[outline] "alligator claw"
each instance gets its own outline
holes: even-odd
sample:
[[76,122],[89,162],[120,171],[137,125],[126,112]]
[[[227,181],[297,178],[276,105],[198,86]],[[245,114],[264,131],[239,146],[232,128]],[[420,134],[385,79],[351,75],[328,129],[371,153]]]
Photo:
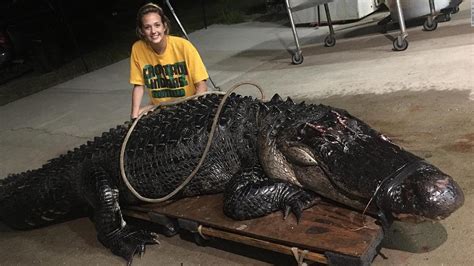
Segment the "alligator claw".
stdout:
[[99,236],[99,239],[102,244],[107,247],[115,254],[122,257],[127,260],[127,264],[131,265],[134,256],[137,255],[141,257],[145,252],[147,244],[159,244],[157,237],[159,236],[157,234],[146,230],[134,228],[126,224],[126,226],[118,230],[114,231],[110,233],[105,236]]
[[285,208],[284,212],[284,216],[283,218],[285,221],[288,216],[291,210],[291,207],[287,205]]
[[294,214],[298,224],[300,220],[304,210],[311,207],[320,201],[320,197],[318,197],[315,193],[308,191],[303,190],[299,193],[296,193],[292,195],[285,201],[284,206],[284,218],[285,220],[291,211]]
[[142,258],[144,254],[146,249],[146,245],[142,244],[137,248],[137,252],[140,257],[141,258]]

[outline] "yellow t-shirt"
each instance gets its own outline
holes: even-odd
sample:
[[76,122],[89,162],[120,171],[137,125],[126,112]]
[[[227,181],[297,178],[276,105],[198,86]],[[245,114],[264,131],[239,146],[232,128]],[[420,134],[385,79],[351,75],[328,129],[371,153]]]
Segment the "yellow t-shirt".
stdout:
[[169,101],[181,97],[193,96],[196,92],[195,83],[208,79],[208,74],[200,56],[195,47],[188,41],[182,38],[173,36],[167,36],[167,46],[165,52],[159,56],[145,41],[139,40],[133,44],[132,49],[130,63],[130,83],[136,85],[143,85],[147,88],[153,104],[159,104],[160,102]]

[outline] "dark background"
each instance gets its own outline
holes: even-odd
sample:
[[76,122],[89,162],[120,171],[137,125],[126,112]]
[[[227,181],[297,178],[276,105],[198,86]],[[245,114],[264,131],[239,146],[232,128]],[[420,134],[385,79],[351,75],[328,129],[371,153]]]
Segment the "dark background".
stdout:
[[[134,34],[135,16],[137,9],[143,4],[151,1],[109,0],[80,0],[76,1],[62,0],[3,0],[0,7],[1,11],[0,27],[7,35],[14,52],[12,56],[18,59],[29,60],[36,60],[39,65],[34,67],[44,71],[50,71],[65,62],[82,55],[88,53],[101,46],[112,42],[123,41],[133,42],[135,38]],[[201,1],[182,1],[171,2],[176,10],[195,8]],[[164,1],[154,1],[161,5]]]
[[18,60],[35,60],[34,68],[42,71],[47,72],[74,58],[90,51],[107,42],[112,42],[117,39],[116,35],[125,32],[133,27],[134,21],[132,14],[136,11],[139,1],[124,1],[102,0],[98,1],[86,0],[75,1],[57,0],[3,0],[1,8],[1,20],[0,25],[7,34],[14,49],[13,57]]
[[[132,43],[137,40],[135,33],[136,12],[144,3],[153,2],[159,4],[172,22],[170,34],[183,36],[181,31],[164,1],[133,0],[0,0],[0,105],[52,86],[91,71],[128,58]],[[238,1],[226,0],[170,0],[179,19],[188,33],[215,23],[231,24],[246,21],[251,14],[265,13],[267,0],[242,0]]]

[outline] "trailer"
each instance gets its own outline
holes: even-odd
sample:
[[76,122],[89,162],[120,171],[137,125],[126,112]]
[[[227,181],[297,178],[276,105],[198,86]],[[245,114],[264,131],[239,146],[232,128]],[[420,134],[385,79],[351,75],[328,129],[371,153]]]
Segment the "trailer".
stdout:
[[[335,0],[307,0],[303,1],[299,0],[285,0],[285,3],[295,43],[296,50],[292,56],[292,63],[296,65],[301,64],[304,59],[299,41],[299,38],[296,30],[293,12],[299,11],[316,6],[322,5],[324,6],[326,22],[329,28],[329,32],[324,41],[324,45],[327,47],[333,47],[336,43],[335,33],[334,31],[330,11],[328,4]],[[404,19],[404,15],[400,1],[402,0],[393,0],[393,6],[394,14],[399,22],[400,28],[400,34],[393,40],[393,50],[398,51],[403,51],[407,49],[408,45],[407,35]]]
[[303,265],[306,261],[332,265],[369,265],[377,254],[384,234],[383,230],[375,218],[336,205],[328,202],[323,202],[304,211],[299,223],[291,215],[284,221],[280,211],[269,215],[251,220],[237,221],[225,216],[223,212],[223,194],[215,194],[188,198],[160,203],[126,207],[123,211],[124,216],[131,217],[160,225],[164,228],[165,235],[172,236],[183,230],[193,233],[196,243],[201,245],[210,239],[223,239],[240,243],[293,256],[299,265]]

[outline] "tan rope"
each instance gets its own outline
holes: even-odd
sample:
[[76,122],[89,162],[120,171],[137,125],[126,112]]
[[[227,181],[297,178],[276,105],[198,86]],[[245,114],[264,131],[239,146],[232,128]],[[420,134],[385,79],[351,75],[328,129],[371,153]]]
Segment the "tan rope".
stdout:
[[[243,85],[251,85],[256,87],[261,92],[261,100],[264,100],[264,96],[263,89],[259,86],[251,82],[242,82],[235,85],[226,93],[220,92],[209,92],[184,98],[171,102],[166,102],[151,108],[141,113],[132,124],[122,144],[120,155],[120,169],[122,178],[127,187],[139,200],[152,203],[156,203],[166,201],[179,192],[184,186],[188,184],[201,167],[209,151],[216,130],[219,117],[226,100],[234,90]],[[164,106],[175,105],[182,102],[188,101],[207,94],[215,94],[224,95],[220,103],[216,112],[206,146],[196,167],[183,182],[182,184],[169,194],[161,198],[153,199],[144,197],[137,192],[129,182],[125,172],[124,159],[126,146],[131,135],[138,121],[149,112],[154,110],[160,106]]]
[[306,263],[304,261],[305,257],[309,251],[307,250],[301,250],[296,247],[291,247],[291,251],[297,262],[297,265],[299,266],[306,265]]
[[209,240],[210,238],[206,236],[202,233],[202,230],[203,226],[201,225],[199,225],[197,229],[199,235],[205,240]]

